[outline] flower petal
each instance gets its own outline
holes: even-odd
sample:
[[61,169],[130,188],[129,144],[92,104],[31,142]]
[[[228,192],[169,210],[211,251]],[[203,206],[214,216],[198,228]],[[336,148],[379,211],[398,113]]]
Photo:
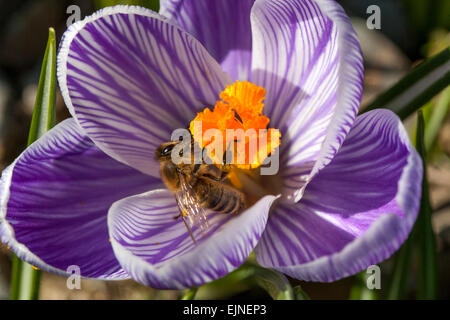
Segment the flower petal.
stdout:
[[71,26],[64,35],[58,56],[58,79],[64,99],[71,113],[86,133],[100,149],[115,159],[153,176],[159,176],[159,166],[153,158],[154,151],[160,143],[170,140],[172,131],[178,128],[186,128],[195,116],[195,111],[203,109],[206,105],[214,105],[220,93],[231,80],[218,64],[197,40],[152,11],[139,7],[117,6],[106,8]]
[[112,159],[97,148],[90,139],[83,135],[80,129],[73,119],[68,119],[58,125],[29,147],[3,173],[1,180],[0,234],[2,242],[6,243],[20,258],[43,270],[64,274],[70,265],[79,265],[82,276],[108,279],[120,279],[128,277],[115,258],[109,239],[107,227],[107,211],[112,203],[122,198],[160,186],[160,182]]
[[132,278],[141,283],[155,288],[178,289],[201,285],[221,277],[232,271],[243,263],[255,246],[265,227],[269,209],[275,197],[269,196],[262,199],[252,207],[238,215],[212,214],[208,217],[210,226],[206,234],[202,235],[200,228],[194,227],[192,231],[198,245],[196,247],[181,219],[174,219],[179,213],[173,193],[167,190],[156,190],[116,202],[109,211],[108,222],[113,247],[117,257],[125,270],[129,273]]
[[255,0],[217,0],[213,1],[207,0],[162,0],[160,6],[161,6],[160,13],[169,18],[169,20],[177,24],[190,33],[203,44],[208,51],[221,65],[224,70],[235,80],[249,80],[251,71],[251,56],[252,40],[250,20],[250,12]]
[[363,74],[362,56],[356,34],[343,10],[337,2],[328,0],[309,1],[281,0],[257,0],[252,10],[253,43],[252,74],[252,82],[267,89],[265,112],[271,120],[270,126],[280,129],[283,137],[280,153],[280,167],[283,167],[282,175],[292,183],[286,186],[286,192],[297,201],[301,198],[304,184],[333,158],[351,127],[358,110],[362,92]]
[[422,169],[421,160],[411,144],[402,124],[396,115],[387,110],[375,110],[358,117],[353,127],[335,158],[309,183],[301,202],[294,204],[283,204],[275,208],[269,219],[266,230],[256,249],[258,262],[264,266],[274,268],[298,279],[318,281],[333,281],[356,273],[387,258],[398,249],[410,232],[416,218],[419,207],[421,189]]

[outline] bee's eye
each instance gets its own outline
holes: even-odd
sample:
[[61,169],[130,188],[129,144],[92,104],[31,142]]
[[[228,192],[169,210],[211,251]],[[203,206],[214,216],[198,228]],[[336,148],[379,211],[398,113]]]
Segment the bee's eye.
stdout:
[[164,147],[162,151],[161,152],[161,156],[166,156],[170,154],[174,146],[175,145],[170,145],[165,147]]

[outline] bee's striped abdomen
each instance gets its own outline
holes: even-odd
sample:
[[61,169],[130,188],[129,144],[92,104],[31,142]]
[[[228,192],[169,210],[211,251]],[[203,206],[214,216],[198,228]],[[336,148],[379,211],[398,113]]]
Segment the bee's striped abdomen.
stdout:
[[202,206],[213,211],[226,214],[233,213],[238,213],[242,209],[244,205],[244,201],[242,193],[229,186],[219,183],[209,179],[202,179],[204,183],[199,183],[196,192],[198,199]]

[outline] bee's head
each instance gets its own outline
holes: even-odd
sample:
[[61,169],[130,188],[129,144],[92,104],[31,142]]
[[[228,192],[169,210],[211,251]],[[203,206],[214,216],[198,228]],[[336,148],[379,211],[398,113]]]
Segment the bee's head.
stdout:
[[171,141],[169,142],[161,144],[157,149],[156,148],[155,155],[156,159],[161,162],[164,161],[170,160],[171,159],[171,155],[173,148],[181,141]]

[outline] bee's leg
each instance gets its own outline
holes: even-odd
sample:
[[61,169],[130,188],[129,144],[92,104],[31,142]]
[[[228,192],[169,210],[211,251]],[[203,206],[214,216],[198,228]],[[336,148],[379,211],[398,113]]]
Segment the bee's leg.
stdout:
[[180,214],[174,218],[178,218],[181,217],[191,238],[195,245],[197,246],[197,243],[194,237],[190,227],[189,226],[182,212],[177,198],[175,196],[176,203],[177,201],[177,206],[180,212]]
[[197,246],[197,243],[189,226],[185,218],[184,217],[183,215],[182,218],[182,219],[191,238],[195,245]]
[[178,215],[173,217],[174,220],[176,220],[181,217],[182,217],[182,214],[181,213],[179,214]]

